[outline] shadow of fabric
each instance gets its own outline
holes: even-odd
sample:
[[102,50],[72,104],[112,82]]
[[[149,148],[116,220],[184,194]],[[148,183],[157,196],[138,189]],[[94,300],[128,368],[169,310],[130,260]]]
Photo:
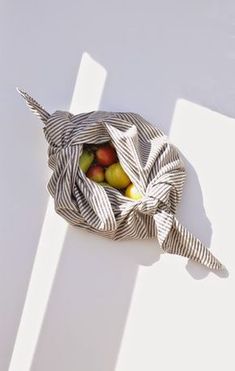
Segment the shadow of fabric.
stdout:
[[[182,200],[179,205],[177,211],[177,216],[182,223],[187,227],[187,229],[200,239],[207,247],[210,246],[211,239],[212,233],[212,228],[211,223],[206,214],[205,209],[203,205],[203,199],[202,192],[198,176],[195,170],[188,160],[187,160],[181,152],[181,156],[185,165],[187,175],[183,193]],[[210,271],[203,266],[195,262],[188,260],[186,267],[187,270],[192,277],[196,279],[201,279],[206,277]]]
[[[182,200],[179,205],[177,211],[177,216],[182,223],[209,248],[210,248],[212,234],[213,232],[211,223],[206,213],[203,203],[203,198],[201,186],[199,181],[198,176],[194,168],[191,163],[190,163],[181,152],[181,156],[185,165],[187,175]],[[227,278],[229,274],[227,270],[220,271],[216,272],[211,270],[206,267],[191,260],[187,260],[186,269],[188,272],[194,279],[199,280],[205,278],[210,274],[215,274],[219,277],[223,278]]]

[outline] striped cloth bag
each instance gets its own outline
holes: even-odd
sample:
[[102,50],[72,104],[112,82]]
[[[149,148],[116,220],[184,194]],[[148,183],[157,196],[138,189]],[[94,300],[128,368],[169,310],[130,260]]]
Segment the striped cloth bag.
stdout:
[[[184,165],[176,149],[159,129],[154,127],[138,114],[130,112],[118,112],[94,111],[75,115],[64,111],[58,111],[50,114],[23,90],[17,90],[25,99],[31,110],[39,116],[44,125],[43,130],[49,144],[48,153],[48,164],[53,172],[48,184],[48,191],[54,199],[55,211],[71,224],[114,240],[127,239],[138,239],[157,238],[160,246],[164,252],[180,255],[200,263],[211,269],[222,270],[223,266],[202,243],[199,239],[195,238],[175,217],[176,207],[180,200],[185,179],[185,170]],[[83,144],[100,144],[111,140],[115,147],[120,162],[123,168],[142,195],[142,199],[137,201],[127,198],[115,188],[102,186],[88,178],[79,167],[79,158],[83,150]]]

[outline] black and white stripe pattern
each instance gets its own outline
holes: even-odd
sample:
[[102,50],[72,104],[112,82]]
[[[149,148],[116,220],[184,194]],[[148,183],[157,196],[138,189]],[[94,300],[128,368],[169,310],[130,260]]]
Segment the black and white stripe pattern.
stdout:
[[[20,90],[20,94],[25,98],[29,106],[42,120],[45,125],[43,129],[46,138],[49,144],[48,154],[49,158],[48,163],[53,172],[48,185],[48,190],[54,199],[56,212],[66,219],[71,224],[92,231],[106,237],[117,240],[124,239],[143,239],[157,237],[161,248],[166,252],[183,256],[198,262],[212,269],[223,269],[222,265],[201,242],[179,223],[175,215],[176,207],[180,200],[185,179],[185,168],[177,151],[164,134],[138,114],[130,112],[118,112],[96,111],[74,115],[68,112],[58,111],[50,115],[33,99],[26,93]],[[139,202],[127,198],[114,188],[108,187],[103,187],[87,178],[85,174],[79,169],[79,157],[82,152],[84,143],[102,143],[112,140],[120,161],[124,169],[143,196]]]

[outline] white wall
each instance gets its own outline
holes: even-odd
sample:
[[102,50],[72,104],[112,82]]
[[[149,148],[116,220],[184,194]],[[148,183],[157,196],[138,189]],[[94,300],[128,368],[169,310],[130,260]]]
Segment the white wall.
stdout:
[[[86,0],[61,2],[1,0],[0,18],[1,57],[0,62],[1,88],[1,175],[0,192],[2,208],[0,242],[1,285],[0,308],[0,370],[6,371],[11,361],[11,370],[24,371],[76,370],[95,371],[189,370],[234,370],[235,364],[232,345],[234,341],[234,277],[235,261],[233,227],[233,212],[235,204],[233,172],[235,121],[225,116],[235,117],[235,84],[234,63],[235,53],[234,2],[212,0],[186,1],[104,1],[94,2]],[[178,212],[180,220],[208,245],[229,269],[229,277],[222,277],[182,258],[161,254],[155,242],[111,242],[69,227],[64,238],[57,244],[58,228],[64,228],[64,224],[50,214],[54,230],[44,223],[48,200],[46,185],[49,175],[47,167],[46,145],[39,121],[29,113],[15,90],[16,85],[29,91],[50,111],[69,108],[82,56],[85,51],[106,70],[107,76],[100,105],[101,109],[136,111],[165,131],[182,152],[188,173],[184,196]],[[31,285],[31,295],[27,297],[27,314],[15,344],[33,264],[36,272],[44,272],[48,262],[51,287],[37,277],[37,286]],[[44,303],[37,319],[35,297],[44,293]],[[39,246],[43,249],[43,259],[34,259]],[[45,229],[49,230],[50,238],[40,237]],[[31,336],[34,340],[31,348],[26,346]],[[228,156],[228,163],[224,167],[224,161]],[[11,359],[13,348],[15,356]]]

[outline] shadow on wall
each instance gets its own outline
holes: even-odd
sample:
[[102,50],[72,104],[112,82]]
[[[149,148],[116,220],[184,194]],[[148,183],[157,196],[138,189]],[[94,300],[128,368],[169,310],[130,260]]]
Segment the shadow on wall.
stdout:
[[[4,37],[3,50],[4,57],[1,62],[2,99],[5,103],[1,116],[4,123],[3,134],[3,160],[9,148],[15,148],[9,158],[9,166],[4,166],[5,178],[9,180],[2,195],[8,192],[8,183],[15,184],[15,177],[28,176],[29,170],[35,183],[12,188],[8,199],[2,201],[8,211],[10,202],[12,212],[4,220],[3,248],[4,274],[7,278],[4,282],[4,302],[7,306],[5,324],[12,324],[10,329],[4,327],[5,348],[1,357],[2,369],[6,369],[12,349],[34,254],[39,236],[46,199],[41,197],[37,178],[42,169],[39,162],[45,164],[44,144],[39,143],[35,146],[38,139],[38,129],[25,128],[23,124],[29,116],[15,92],[15,85],[25,88],[41,101],[50,112],[57,108],[68,109],[80,59],[85,49],[109,72],[100,108],[104,110],[135,111],[141,114],[149,121],[155,123],[168,135],[176,99],[181,97],[235,117],[234,96],[234,53],[235,49],[234,28],[234,2],[204,1],[191,3],[185,0],[177,1],[149,1],[139,5],[134,0],[115,3],[104,0],[96,4],[84,0],[59,3],[42,1],[34,4],[28,0],[23,0],[18,4],[6,3],[1,26]],[[76,232],[70,227],[52,294],[42,334],[47,334],[48,340],[44,335],[36,356],[33,370],[42,370],[41,365],[56,365],[58,370],[64,370],[63,362],[73,360],[75,364],[69,363],[72,371],[78,363],[78,341],[85,353],[100,340],[93,341],[88,334],[90,330],[93,337],[103,334],[103,327],[95,323],[96,309],[89,306],[96,305],[102,323],[107,322],[104,332],[104,344],[100,344],[100,356],[94,348],[94,361],[89,353],[90,370],[110,371],[114,365],[134,285],[138,265],[146,259],[153,263],[159,257],[156,249],[152,257],[152,241],[148,254],[145,247],[144,257],[137,257],[136,245],[142,249],[142,242],[123,244],[124,251],[112,247],[103,262],[99,261],[99,254],[105,246],[109,249],[109,243],[99,239],[99,248],[95,251],[97,237],[84,235],[84,246],[77,246]],[[187,162],[189,173],[188,179],[194,184],[196,196],[193,202],[204,229],[202,241],[210,243],[211,227],[203,207],[200,185],[195,172]],[[195,220],[192,214],[185,214],[185,223],[193,232]],[[101,263],[109,263],[109,259],[118,263],[114,271],[102,269]],[[74,325],[78,320],[86,340],[90,340],[89,345],[79,337],[79,329]],[[87,310],[92,326],[82,321]],[[195,234],[200,237],[201,224],[195,224]],[[26,233],[25,221],[30,221],[30,226],[31,234]],[[190,267],[191,273],[197,279],[206,275],[196,273]],[[44,343],[53,347],[51,356],[44,347]],[[58,352],[64,353],[64,361],[57,362]],[[110,359],[105,363],[107,356],[106,348],[110,346]],[[186,187],[185,203],[191,199]],[[88,277],[97,271],[96,281]],[[95,303],[89,294],[90,289],[96,299]],[[27,140],[31,147],[21,146]],[[65,346],[68,340],[72,344],[71,348]],[[80,276],[85,277],[85,281],[79,282]],[[97,259],[89,261],[94,253]],[[119,272],[124,265],[122,278]],[[37,157],[43,152],[43,160]],[[47,175],[44,168],[44,182]],[[5,71],[11,71],[10,77]],[[8,274],[14,270],[14,276]],[[28,207],[25,202],[30,199]],[[83,288],[87,285],[88,292]],[[96,361],[101,364],[91,364]]]

